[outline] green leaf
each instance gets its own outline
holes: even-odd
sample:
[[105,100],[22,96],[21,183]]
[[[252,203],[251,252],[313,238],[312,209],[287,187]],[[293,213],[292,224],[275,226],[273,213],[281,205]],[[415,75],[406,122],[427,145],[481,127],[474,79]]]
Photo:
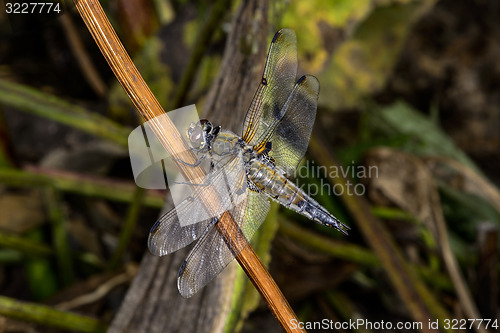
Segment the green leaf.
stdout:
[[397,137],[406,136],[407,140],[401,148],[416,155],[423,156],[446,156],[454,159],[468,166],[481,174],[479,170],[469,157],[464,152],[459,149],[443,130],[426,116],[417,111],[407,104],[403,102],[398,102],[392,105],[368,114],[369,119],[368,123],[372,133],[379,133],[387,137]]
[[443,183],[439,183],[443,211],[449,228],[459,235],[461,239],[467,240],[472,243],[475,242],[479,224],[483,222],[493,222],[500,228],[500,215],[493,206],[484,199],[473,194],[465,193]]
[[[292,1],[288,6],[283,16],[281,26],[291,28],[296,32],[298,43],[298,54],[300,66],[307,72],[318,72],[324,65],[328,58],[328,52],[322,40],[322,31],[321,26],[327,25],[331,29],[335,29],[344,28],[348,25],[352,26],[364,18],[371,10],[372,4],[371,0],[335,0],[331,1]],[[307,20],[299,19],[307,16]]]
[[395,3],[375,8],[364,21],[359,24],[352,37],[342,44],[335,52],[332,59],[327,65],[326,69],[319,76],[323,91],[329,92],[320,94],[319,104],[328,106],[332,109],[358,107],[365,98],[383,88],[397,61],[412,24],[433,4],[435,0],[424,0],[422,1],[408,1],[404,3]]

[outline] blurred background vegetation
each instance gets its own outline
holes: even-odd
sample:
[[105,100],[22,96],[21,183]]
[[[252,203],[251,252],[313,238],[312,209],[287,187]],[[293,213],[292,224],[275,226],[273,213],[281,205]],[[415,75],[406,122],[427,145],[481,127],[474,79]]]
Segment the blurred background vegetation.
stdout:
[[[434,319],[498,318],[500,195],[497,188],[500,181],[500,91],[496,82],[500,82],[500,2],[481,0],[338,0],[330,1],[274,1],[270,3],[268,41],[281,26],[295,29],[298,41],[299,75],[309,73],[319,77],[321,88],[317,119],[307,159],[315,162],[302,165],[312,172],[318,165],[359,170],[363,166],[377,166],[377,175],[348,174],[364,189],[361,198],[333,194],[329,189],[345,180],[324,174],[299,181],[324,189],[314,197],[352,229],[348,237],[314,224],[282,208],[266,222],[277,226],[275,237],[268,237],[271,273],[299,316],[304,322],[327,318],[337,321],[364,318],[374,321],[413,321],[430,313]],[[0,14],[0,332],[67,330],[101,331],[115,316],[145,251],[148,231],[158,216],[165,194],[157,191],[138,191],[133,182],[126,143],[129,131],[140,123],[135,109],[113,75],[72,4],[66,1],[62,17]],[[109,0],[100,2],[138,68],[164,108],[196,103],[200,111],[208,90],[218,72],[228,31],[239,1],[228,2],[208,37],[198,42],[214,7],[203,1],[167,0]],[[267,323],[274,320],[264,305],[253,303],[237,327],[244,331],[269,330]],[[193,67],[192,57],[200,57]],[[228,128],[238,133],[242,128]]]

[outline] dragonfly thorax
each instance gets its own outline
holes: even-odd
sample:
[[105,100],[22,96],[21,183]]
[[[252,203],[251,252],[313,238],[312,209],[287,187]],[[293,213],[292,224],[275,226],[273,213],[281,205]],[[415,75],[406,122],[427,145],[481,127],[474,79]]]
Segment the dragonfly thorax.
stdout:
[[220,131],[213,139],[210,145],[210,151],[213,157],[214,155],[221,156],[238,155],[238,153],[242,148],[242,140],[238,136],[233,133],[229,131]]

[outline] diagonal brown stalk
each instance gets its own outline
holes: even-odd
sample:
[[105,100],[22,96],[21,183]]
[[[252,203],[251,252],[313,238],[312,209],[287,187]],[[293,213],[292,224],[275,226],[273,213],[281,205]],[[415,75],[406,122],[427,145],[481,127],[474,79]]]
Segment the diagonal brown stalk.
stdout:
[[[345,194],[339,197],[352,214],[368,244],[372,247],[382,266],[386,271],[393,286],[401,298],[408,307],[409,312],[415,322],[425,323],[421,331],[428,333],[441,331],[425,325],[429,320],[436,319],[441,323],[446,319],[451,317],[422,281],[417,277],[403,257],[397,246],[385,226],[371,214],[368,202],[361,196]],[[319,138],[312,136],[310,143],[310,152],[323,165],[339,166],[341,165],[326,148],[328,146],[321,142]],[[341,188],[347,189],[352,183],[348,178],[340,177],[332,177],[328,180],[334,184],[339,184]],[[450,328],[440,327],[444,331],[451,332]]]
[[[165,113],[126,52],[97,0],[74,0],[76,6],[86,25],[118,80],[123,87],[145,121],[151,120]],[[273,314],[279,321],[285,331],[289,332],[301,330],[290,328],[291,320],[298,320],[292,309],[252,248],[244,238],[236,235],[241,232],[230,214],[225,212],[217,225],[219,231],[224,237],[226,242],[236,254],[237,260],[266,301]],[[152,130],[169,154],[176,161],[179,156],[188,163],[194,163],[195,159],[186,146],[175,126],[167,117],[161,117],[161,121],[150,122]],[[193,168],[181,163],[177,163],[179,170],[187,180],[202,179],[204,174],[202,168]],[[218,193],[214,190],[208,190],[202,199],[205,205],[209,211],[215,211],[218,201]]]

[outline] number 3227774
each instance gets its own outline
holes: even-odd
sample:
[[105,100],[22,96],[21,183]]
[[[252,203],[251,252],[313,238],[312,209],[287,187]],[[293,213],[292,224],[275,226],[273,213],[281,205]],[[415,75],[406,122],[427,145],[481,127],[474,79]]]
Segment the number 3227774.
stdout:
[[54,14],[52,13],[60,14],[61,12],[60,4],[57,2],[18,2],[14,3],[8,2],[5,5],[5,9],[7,14]]

